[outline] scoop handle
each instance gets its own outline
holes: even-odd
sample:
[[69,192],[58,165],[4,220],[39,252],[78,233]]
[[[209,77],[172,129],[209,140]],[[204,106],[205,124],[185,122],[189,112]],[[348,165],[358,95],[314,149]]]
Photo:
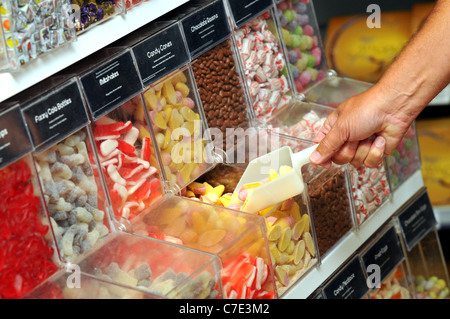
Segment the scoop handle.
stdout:
[[301,168],[306,164],[310,163],[310,157],[312,154],[317,148],[319,144],[312,146],[303,150],[299,152],[295,153],[292,154],[292,160],[293,168],[298,171],[300,175],[301,173]]

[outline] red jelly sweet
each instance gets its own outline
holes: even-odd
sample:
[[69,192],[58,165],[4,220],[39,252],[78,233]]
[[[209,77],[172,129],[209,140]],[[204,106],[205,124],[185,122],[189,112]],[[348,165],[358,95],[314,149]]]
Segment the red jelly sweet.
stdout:
[[31,170],[24,160],[12,164],[0,171],[0,214],[0,298],[13,299],[22,297],[57,271],[57,265],[50,260],[53,256],[53,248],[43,239],[49,230],[49,226],[43,225],[39,217],[40,201],[34,194],[33,186],[31,182]]

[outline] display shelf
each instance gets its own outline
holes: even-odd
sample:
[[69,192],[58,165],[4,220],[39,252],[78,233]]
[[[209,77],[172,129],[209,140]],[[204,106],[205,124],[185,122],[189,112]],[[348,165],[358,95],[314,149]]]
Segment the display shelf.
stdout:
[[122,16],[117,16],[103,23],[98,25],[86,32],[79,35],[77,41],[63,47],[49,54],[44,55],[35,61],[23,66],[18,72],[12,73],[4,73],[0,74],[0,102],[1,102],[28,88],[48,77],[58,72],[117,40],[189,1],[189,0],[150,0]]
[[321,262],[320,266],[311,270],[299,283],[284,294],[283,299],[305,299],[310,295],[350,258],[355,251],[361,246],[409,200],[424,185],[421,172],[417,171],[404,183],[395,190],[391,200],[386,203],[364,223],[355,231],[350,233],[344,238],[338,244]]

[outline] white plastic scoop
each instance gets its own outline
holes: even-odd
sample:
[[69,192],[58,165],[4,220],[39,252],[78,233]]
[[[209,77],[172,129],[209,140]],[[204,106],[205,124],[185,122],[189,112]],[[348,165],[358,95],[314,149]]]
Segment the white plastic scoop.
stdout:
[[304,192],[304,184],[301,170],[304,165],[310,162],[310,157],[318,145],[314,145],[297,153],[293,153],[291,148],[286,146],[251,161],[242,176],[235,190],[235,193],[240,191],[243,186],[248,184],[262,182],[269,179],[270,168],[279,173],[280,166],[288,166],[292,168],[290,172],[260,186],[253,189],[251,193],[248,197],[245,205],[241,210],[248,213],[254,213],[275,205]]

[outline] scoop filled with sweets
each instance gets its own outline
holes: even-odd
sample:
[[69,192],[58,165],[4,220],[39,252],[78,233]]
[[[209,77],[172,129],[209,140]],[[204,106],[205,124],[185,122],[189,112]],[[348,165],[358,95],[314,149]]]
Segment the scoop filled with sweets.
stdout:
[[231,201],[239,205],[242,211],[250,213],[254,213],[274,205],[304,192],[304,183],[301,169],[305,164],[310,163],[309,158],[318,145],[315,145],[294,154],[291,148],[287,146],[259,157],[253,160],[249,163],[238,184],[233,194]]

